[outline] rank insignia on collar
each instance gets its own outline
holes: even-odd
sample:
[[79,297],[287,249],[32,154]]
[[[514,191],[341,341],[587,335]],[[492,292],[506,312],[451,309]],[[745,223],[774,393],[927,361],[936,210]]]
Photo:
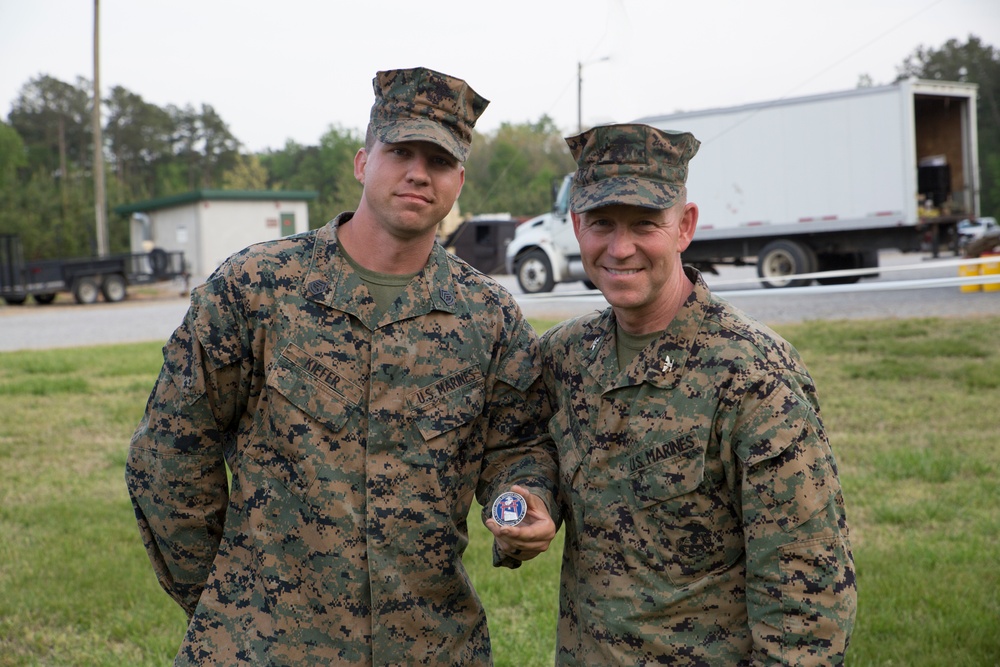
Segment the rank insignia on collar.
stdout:
[[454,294],[450,291],[442,287],[439,291],[440,296],[446,305],[450,306],[454,305],[456,299]]
[[311,295],[316,296],[325,292],[328,288],[328,284],[326,281],[319,279],[311,281],[308,285],[308,290]]

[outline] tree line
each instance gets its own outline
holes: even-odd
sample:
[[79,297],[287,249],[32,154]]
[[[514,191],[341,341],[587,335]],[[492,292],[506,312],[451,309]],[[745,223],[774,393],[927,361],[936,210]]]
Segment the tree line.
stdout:
[[[310,221],[315,227],[357,204],[362,188],[353,175],[353,156],[363,143],[363,131],[332,125],[314,146],[288,141],[283,147],[250,154],[210,104],[160,107],[117,85],[102,100],[104,163],[108,207],[200,189],[309,190],[319,194],[310,205]],[[84,77],[71,84],[44,74],[25,82],[0,129],[0,233],[20,234],[27,259],[92,255],[96,245],[91,117],[92,84]],[[475,136],[460,203],[462,214],[506,212],[518,217],[541,214],[550,206],[552,183],[575,166],[554,120],[543,115],[537,122],[501,125],[496,131]],[[1000,52],[970,34],[967,41],[950,40],[938,48],[918,47],[897,69],[897,80],[908,77],[975,82],[978,86],[978,129],[981,184],[981,209],[985,215],[1000,213]],[[111,252],[129,251],[128,219],[108,215]]]

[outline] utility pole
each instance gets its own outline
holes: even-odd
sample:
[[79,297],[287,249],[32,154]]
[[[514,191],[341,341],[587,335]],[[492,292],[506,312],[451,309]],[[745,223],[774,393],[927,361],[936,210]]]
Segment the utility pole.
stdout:
[[578,61],[578,71],[577,75],[578,91],[577,89],[578,97],[577,113],[578,119],[578,132],[583,132],[582,123],[582,74],[583,66],[596,63],[610,60],[610,56],[604,56],[604,57],[585,63],[581,61]]
[[103,144],[101,121],[101,99],[99,45],[99,0],[94,0],[94,46],[93,106],[92,113],[93,154],[93,166],[97,251],[98,256],[102,257],[109,254],[108,230],[106,215],[106,201]]

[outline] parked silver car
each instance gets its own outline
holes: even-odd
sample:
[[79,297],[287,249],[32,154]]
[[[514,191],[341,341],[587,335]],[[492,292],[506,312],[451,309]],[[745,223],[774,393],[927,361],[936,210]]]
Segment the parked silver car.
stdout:
[[962,220],[957,225],[957,229],[959,246],[962,247],[975,240],[979,239],[988,234],[1000,234],[1000,227],[994,217],[981,217],[979,218]]

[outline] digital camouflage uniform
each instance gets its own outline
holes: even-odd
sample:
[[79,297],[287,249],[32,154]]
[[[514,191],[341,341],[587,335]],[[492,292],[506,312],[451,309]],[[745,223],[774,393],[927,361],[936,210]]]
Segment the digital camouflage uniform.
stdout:
[[855,579],[843,502],[835,460],[820,420],[815,387],[794,349],[772,332],[713,295],[694,270],[689,270],[696,289],[662,336],[619,372],[615,351],[615,319],[610,309],[559,325],[542,338],[545,383],[559,408],[549,427],[558,448],[566,536],[561,583],[558,663],[562,665],[840,665],[855,617]]
[[[616,321],[612,308],[552,327],[542,338],[543,378],[556,412],[548,427],[559,452],[565,543],[561,580],[557,665],[842,665],[856,613],[855,573],[836,462],[821,422],[815,386],[796,351],[775,333],[711,293],[697,271],[686,268],[694,289],[663,333],[620,370],[616,354]],[[582,137],[573,152],[586,158],[611,166],[588,177],[574,195],[574,211],[626,189],[622,203],[653,200],[670,207],[684,183],[673,171],[657,184],[646,181],[656,169],[650,156],[675,168],[698,149],[693,136],[640,129],[639,149],[617,134],[610,149],[592,134]],[[625,155],[650,165],[639,179],[631,166],[616,173],[617,182],[601,193],[600,182]]]
[[461,561],[468,540],[467,517],[475,495],[484,506],[516,482],[532,488],[553,510],[557,463],[544,428],[548,415],[542,393],[537,338],[507,291],[435,244],[427,264],[383,315],[337,245],[336,228],[352,216],[343,214],[320,230],[252,246],[228,259],[205,284],[193,290],[190,310],[164,349],[164,365],[129,450],[126,478],[143,539],[161,586],[187,611],[190,621],[175,665],[490,665],[491,655],[485,615]]

